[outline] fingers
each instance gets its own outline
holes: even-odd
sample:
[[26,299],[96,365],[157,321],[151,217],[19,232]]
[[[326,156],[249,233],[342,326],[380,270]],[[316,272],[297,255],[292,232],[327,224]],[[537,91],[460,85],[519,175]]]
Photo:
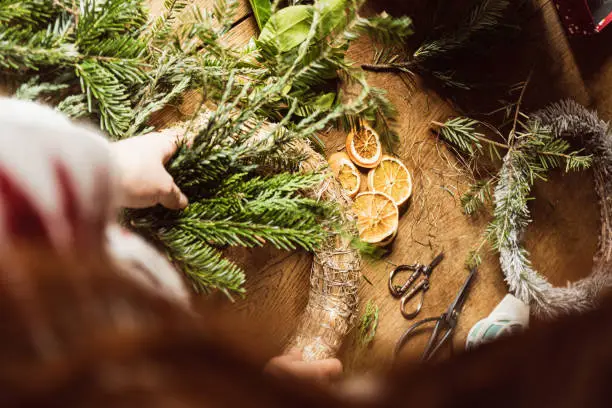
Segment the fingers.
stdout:
[[186,196],[182,193],[176,184],[172,181],[169,188],[164,191],[159,195],[158,200],[159,204],[167,208],[175,210],[184,209],[188,204],[188,200]]
[[341,362],[336,359],[325,359],[327,360],[309,361],[296,361],[292,362],[287,366],[289,373],[293,374],[299,377],[323,381],[331,381],[337,379],[341,376],[343,368]]
[[143,208],[160,204],[170,209],[181,209],[186,207],[188,203],[187,197],[183,194],[163,165],[175,154],[181,131],[176,129],[170,129],[165,131],[139,136],[111,144],[111,152],[117,164],[118,183],[121,189],[119,205],[130,208]]
[[271,359],[265,369],[268,373],[279,376],[287,375],[291,375],[302,378],[326,382],[331,381],[340,377],[343,370],[341,362],[336,359],[329,359],[313,361],[302,361],[302,352],[298,349],[293,349],[286,354]]
[[170,130],[163,131],[157,134],[160,139],[162,159],[162,163],[166,163],[174,154],[178,148],[180,142],[180,138],[178,133],[169,129]]
[[175,128],[169,128],[171,129],[166,129],[154,134],[160,139],[162,158],[162,162],[165,163],[172,157],[178,148],[181,143],[185,143],[189,144],[191,140],[187,140],[183,130]]

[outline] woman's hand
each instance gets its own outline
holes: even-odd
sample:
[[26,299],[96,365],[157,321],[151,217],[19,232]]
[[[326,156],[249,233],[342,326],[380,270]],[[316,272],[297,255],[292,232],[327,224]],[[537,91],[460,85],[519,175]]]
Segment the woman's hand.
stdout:
[[119,204],[124,207],[133,208],[145,208],[160,204],[170,209],[182,209],[188,205],[188,199],[180,190],[170,175],[165,169],[164,165],[176,151],[178,138],[176,132],[166,130],[111,143],[111,154],[117,166],[121,195]]
[[338,359],[330,359],[311,361],[304,361],[301,350],[296,348],[291,350],[287,354],[273,358],[269,361],[265,368],[265,372],[273,375],[280,376],[292,375],[293,376],[323,382],[330,382],[340,377],[343,371],[342,364]]

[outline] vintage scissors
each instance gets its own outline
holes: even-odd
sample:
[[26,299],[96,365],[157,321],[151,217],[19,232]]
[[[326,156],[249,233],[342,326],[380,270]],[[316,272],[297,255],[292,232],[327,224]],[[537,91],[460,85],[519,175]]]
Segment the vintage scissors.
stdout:
[[[429,265],[416,264],[408,265],[400,265],[393,269],[390,273],[388,281],[388,287],[391,294],[397,298],[401,298],[400,306],[400,310],[405,319],[411,319],[417,316],[421,309],[423,304],[425,292],[429,289],[430,283],[430,276],[434,268],[441,262],[444,257],[443,253],[439,253]],[[403,271],[413,271],[403,285],[399,286],[394,284],[394,279],[397,274]],[[420,290],[421,298],[415,310],[411,312],[406,311],[406,303],[415,296]],[[416,284],[412,286],[421,275],[425,277]]]
[[477,270],[473,267],[458,294],[453,302],[443,314],[437,317],[426,318],[419,321],[410,326],[403,334],[398,341],[396,345],[394,354],[397,356],[400,351],[414,332],[422,326],[429,323],[435,322],[432,333],[421,357],[422,361],[426,361],[433,357],[436,353],[451,337],[457,324],[460,312],[467,297],[469,288]]

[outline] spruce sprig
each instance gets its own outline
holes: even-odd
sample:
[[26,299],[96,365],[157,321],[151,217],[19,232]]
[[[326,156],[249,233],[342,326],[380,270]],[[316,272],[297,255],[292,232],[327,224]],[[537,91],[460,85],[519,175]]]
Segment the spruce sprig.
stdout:
[[492,191],[491,191],[494,179],[490,179],[486,180],[479,180],[472,184],[466,192],[462,195],[460,200],[464,213],[468,215],[474,214],[481,209],[492,204]]
[[140,35],[147,19],[145,9],[140,0],[109,0],[104,2],[84,1],[75,2],[40,0],[19,1],[5,0],[0,9],[0,68],[10,71],[15,71],[25,77],[37,72],[41,77],[52,76],[56,85],[80,86],[82,93],[86,95],[88,113],[99,116],[101,128],[114,136],[118,136],[128,128],[132,116],[131,97],[134,88],[146,81],[146,60],[147,44]]
[[508,0],[481,0],[469,11],[468,15],[464,20],[457,28],[451,31],[443,33],[440,37],[423,43],[413,54],[414,59],[420,63],[433,58],[437,58],[446,55],[450,52],[468,47],[475,40],[482,35],[496,30],[504,16],[504,14],[511,2]]
[[[302,26],[299,34],[304,38],[311,36],[310,45],[306,48],[295,45],[294,37],[290,37],[292,44],[283,41],[283,37],[274,31],[284,24],[288,26],[291,22],[279,19],[288,8],[278,10],[268,21],[267,26],[262,31],[262,37],[256,42],[259,53],[257,59],[271,70],[271,76],[279,76],[286,71],[288,62],[294,61],[301,50],[307,51],[296,68],[296,74],[283,99],[284,104],[289,107],[293,101],[297,102],[296,115],[302,117],[308,115],[317,114],[321,116],[334,111],[346,102],[341,92],[329,92],[330,85],[340,80],[356,84],[366,90],[361,106],[355,113],[348,112],[337,116],[336,120],[345,130],[359,128],[364,119],[372,125],[388,148],[392,149],[398,141],[398,136],[395,130],[396,111],[381,89],[370,87],[365,80],[364,73],[359,69],[345,55],[350,44],[365,34],[384,44],[399,44],[412,34],[413,26],[409,17],[394,18],[384,13],[368,18],[361,17],[357,11],[362,4],[363,0],[338,0],[329,2],[316,2],[311,6],[300,6],[303,17],[310,21],[310,30]],[[279,110],[277,102],[265,108],[269,117],[282,117],[286,110]],[[336,83],[331,88],[338,88]],[[274,34],[266,35],[266,31]]]

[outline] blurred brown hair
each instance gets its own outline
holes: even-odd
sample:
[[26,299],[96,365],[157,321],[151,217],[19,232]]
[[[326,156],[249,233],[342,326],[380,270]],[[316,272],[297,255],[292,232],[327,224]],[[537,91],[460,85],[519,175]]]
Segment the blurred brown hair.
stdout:
[[381,383],[380,392],[367,400],[340,400],[316,385],[291,378],[276,378],[262,374],[264,359],[257,349],[248,353],[249,339],[236,339],[240,334],[229,316],[212,314],[200,317],[120,276],[101,250],[81,248],[73,253],[60,253],[41,242],[20,241],[1,257],[0,272],[0,406],[5,407],[276,407],[407,406],[430,407],[492,406],[499,407],[584,407],[609,406],[612,399],[612,303],[607,301],[601,309],[579,316],[572,316],[531,330],[524,335],[506,339],[439,364],[427,366],[400,366]]
[[257,359],[257,353],[246,353],[245,343],[239,348],[227,329],[231,323],[226,316],[198,318],[182,307],[145,290],[115,273],[113,266],[100,251],[81,251],[75,254],[59,254],[46,246],[25,244],[17,246],[10,256],[10,262],[1,263],[2,283],[0,287],[0,321],[2,336],[0,343],[0,406],[124,407],[225,406],[258,407],[293,406],[329,406],[332,400],[313,385],[299,383],[290,379],[279,380],[262,374],[263,359]]

